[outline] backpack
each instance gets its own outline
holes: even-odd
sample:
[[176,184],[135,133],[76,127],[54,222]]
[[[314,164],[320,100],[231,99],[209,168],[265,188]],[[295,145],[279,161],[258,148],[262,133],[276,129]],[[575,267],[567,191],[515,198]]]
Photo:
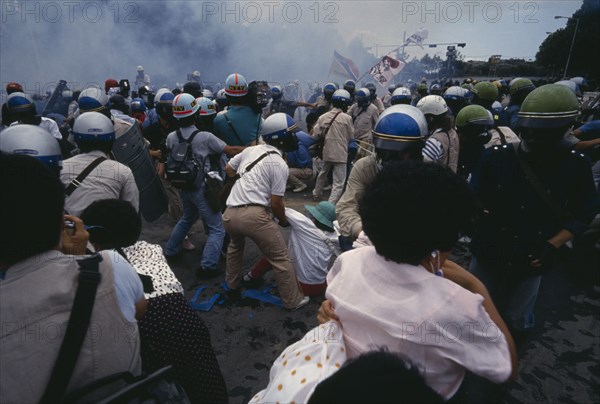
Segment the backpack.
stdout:
[[168,155],[165,169],[167,178],[175,188],[186,190],[195,190],[199,188],[203,175],[198,175],[201,170],[203,174],[203,168],[194,156],[191,144],[194,138],[200,131],[196,129],[186,141],[183,137],[179,128],[176,132],[178,139],[178,143],[171,148]]

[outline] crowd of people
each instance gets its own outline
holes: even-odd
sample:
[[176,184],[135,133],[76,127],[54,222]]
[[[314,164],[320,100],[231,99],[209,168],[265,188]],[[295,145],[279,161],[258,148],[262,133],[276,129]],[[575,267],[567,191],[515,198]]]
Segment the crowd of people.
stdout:
[[[456,398],[467,371],[498,384],[514,379],[519,369],[517,352],[535,325],[534,306],[544,273],[551,269],[559,249],[573,246],[599,228],[592,223],[600,211],[600,125],[598,103],[581,105],[582,79],[537,86],[528,78],[476,82],[472,80],[393,84],[380,98],[374,83],[327,83],[308,100],[288,99],[283,87],[245,79],[241,73],[229,74],[222,89],[205,87],[196,71],[182,88],[153,90],[149,77],[139,65],[133,92],[127,80],[107,79],[103,88],[92,86],[76,91],[65,89],[55,111],[41,117],[31,96],[17,83],[8,83],[0,136],[0,174],[7,194],[2,198],[2,237],[0,261],[0,301],[1,321],[0,402],[56,402],[100,379],[121,372],[150,374],[168,365],[192,402],[228,402],[227,389],[205,324],[184,299],[184,289],[168,264],[186,250],[196,249],[187,235],[199,219],[207,236],[194,274],[200,280],[225,275],[222,297],[233,307],[242,299],[242,290],[254,288],[266,272],[272,270],[284,311],[301,310],[314,297],[324,299],[317,315],[320,325],[287,349],[274,361],[268,386],[253,397],[252,402],[332,402],[342,396],[360,403],[365,382],[373,402],[393,402],[395,385],[402,384],[405,396],[419,401],[440,402]],[[149,177],[156,178],[175,224],[164,247],[139,240],[145,206],[154,203],[141,185]],[[142,165],[116,159],[115,144],[123,136],[140,140],[151,171],[140,172]],[[306,205],[307,215],[285,206],[285,192],[310,192],[313,204]],[[473,257],[467,270],[449,258],[459,240],[469,242]],[[244,249],[250,238],[263,256],[244,274]],[[77,325],[85,325],[76,344],[72,338]],[[81,300],[86,293],[91,302],[87,315]],[[29,388],[15,387],[27,378]],[[63,351],[72,351],[70,364]]]

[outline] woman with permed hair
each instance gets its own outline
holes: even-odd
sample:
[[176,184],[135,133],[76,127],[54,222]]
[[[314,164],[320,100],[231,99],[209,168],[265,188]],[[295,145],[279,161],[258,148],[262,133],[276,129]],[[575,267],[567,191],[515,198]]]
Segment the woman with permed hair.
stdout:
[[447,259],[459,237],[469,233],[474,224],[477,210],[474,196],[465,181],[440,164],[406,161],[387,164],[364,194],[359,206],[364,231],[374,245],[345,252],[336,261],[328,275],[327,299],[319,312],[319,322],[335,319],[341,323],[348,356],[352,358],[378,347],[384,347],[416,365],[423,373],[426,383],[447,400],[458,391],[467,370],[499,384],[516,376],[518,360],[513,340],[483,284],[466,270]]

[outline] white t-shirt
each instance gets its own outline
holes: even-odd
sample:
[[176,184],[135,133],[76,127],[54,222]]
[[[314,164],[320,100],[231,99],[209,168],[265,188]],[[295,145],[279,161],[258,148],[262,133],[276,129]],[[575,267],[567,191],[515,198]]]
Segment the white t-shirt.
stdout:
[[335,250],[336,246],[339,247],[335,233],[327,233],[317,228],[311,219],[293,209],[286,208],[285,213],[291,227],[288,249],[289,256],[294,266],[295,272],[298,279],[301,283],[311,285],[320,284],[326,281],[328,269],[330,259]]
[[[284,196],[289,171],[288,166],[281,156],[281,152],[273,146],[264,144],[246,148],[243,152],[233,157],[228,163],[241,177],[234,185],[226,203],[227,207],[251,204],[257,204],[269,206],[271,195],[280,196]],[[246,167],[251,164],[263,154],[270,151],[275,151],[276,153],[270,154],[257,163],[249,172],[245,172]]]
[[[53,137],[59,140],[62,140],[62,135],[59,130],[57,123],[53,120],[49,118],[43,117],[41,117],[41,122],[38,126],[43,129],[47,130]],[[21,122],[17,121],[10,124],[11,127],[14,126],[21,124]]]
[[511,373],[511,360],[506,338],[491,319],[482,304],[483,296],[473,293],[444,278],[432,274],[420,266],[394,263],[377,254],[374,247],[365,247],[344,253],[336,260],[327,277],[328,285],[326,296],[333,304],[342,325],[349,359],[377,347],[386,347],[416,365],[423,373],[426,383],[446,399],[452,397],[461,385],[466,369],[497,383],[506,381]]

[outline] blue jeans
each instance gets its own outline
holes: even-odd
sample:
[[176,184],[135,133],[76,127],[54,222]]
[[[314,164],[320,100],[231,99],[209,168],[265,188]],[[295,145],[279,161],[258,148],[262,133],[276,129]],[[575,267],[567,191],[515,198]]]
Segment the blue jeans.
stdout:
[[215,213],[210,207],[204,195],[205,188],[203,183],[199,190],[193,191],[186,191],[180,190],[180,195],[183,206],[183,212],[182,216],[174,228],[166,247],[165,255],[170,256],[176,255],[181,249],[181,244],[194,223],[201,217],[203,222],[204,228],[207,234],[207,240],[202,255],[200,264],[203,269],[216,269],[219,260],[225,234],[220,211]]
[[468,270],[484,283],[501,314],[509,327],[513,330],[522,331],[533,327],[535,323],[534,312],[535,301],[536,301],[541,281],[541,275],[524,276],[516,275],[507,271],[507,268],[488,262],[480,260],[473,256]]

